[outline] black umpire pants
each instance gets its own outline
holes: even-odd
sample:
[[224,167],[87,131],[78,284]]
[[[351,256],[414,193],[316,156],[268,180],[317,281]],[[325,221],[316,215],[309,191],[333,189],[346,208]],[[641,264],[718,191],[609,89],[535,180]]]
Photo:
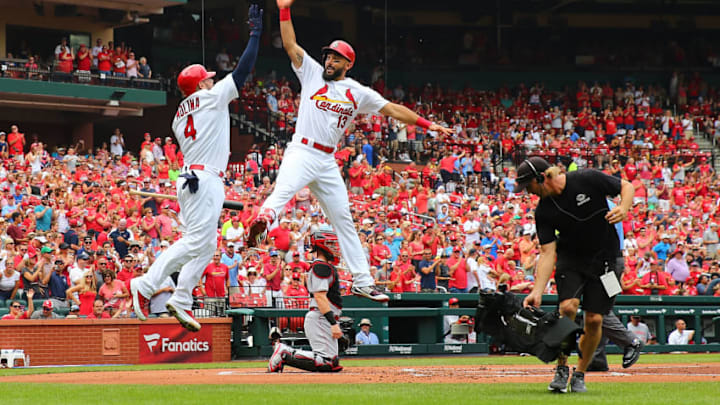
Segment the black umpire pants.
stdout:
[[[603,315],[602,330],[603,334],[601,339],[590,363],[594,366],[603,367],[608,367],[605,348],[608,342],[611,341],[623,349],[631,345],[636,336],[625,327],[620,320],[611,309],[608,313]],[[619,256],[615,270],[617,276],[620,279],[624,270],[624,258]]]

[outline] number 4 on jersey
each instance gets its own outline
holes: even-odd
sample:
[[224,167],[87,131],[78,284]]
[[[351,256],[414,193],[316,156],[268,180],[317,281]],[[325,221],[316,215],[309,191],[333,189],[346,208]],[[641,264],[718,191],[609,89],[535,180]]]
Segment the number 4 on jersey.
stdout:
[[192,114],[191,114],[187,117],[186,126],[184,132],[186,138],[191,137],[194,141],[196,138],[196,130],[194,124],[194,120]]

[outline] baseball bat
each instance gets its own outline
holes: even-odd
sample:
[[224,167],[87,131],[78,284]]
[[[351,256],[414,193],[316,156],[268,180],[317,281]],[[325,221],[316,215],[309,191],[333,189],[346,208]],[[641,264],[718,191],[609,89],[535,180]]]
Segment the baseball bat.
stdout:
[[[172,195],[149,192],[135,190],[131,190],[128,192],[132,195],[137,195],[143,197],[163,198],[164,199],[177,200],[177,195]],[[230,200],[224,200],[223,204],[223,208],[240,211],[244,209],[244,206],[242,202]]]

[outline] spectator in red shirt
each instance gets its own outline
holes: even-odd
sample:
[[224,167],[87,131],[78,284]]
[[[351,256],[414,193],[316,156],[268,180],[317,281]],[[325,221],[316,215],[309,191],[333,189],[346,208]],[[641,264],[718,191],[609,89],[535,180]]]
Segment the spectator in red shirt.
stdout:
[[117,279],[129,285],[129,280],[133,279],[134,272],[133,270],[134,258],[131,254],[127,254],[123,259],[122,267],[116,276]]
[[449,282],[449,292],[454,293],[463,293],[467,292],[467,281],[466,260],[461,255],[461,248],[457,245],[453,250],[451,257],[448,259],[447,264],[449,268],[449,274],[451,278]]
[[351,166],[348,171],[349,176],[350,192],[357,195],[362,195],[363,191],[362,182],[365,169],[358,160],[354,160]]
[[33,302],[34,290],[29,288],[27,291],[27,310],[23,312],[22,309],[22,305],[19,301],[15,300],[11,302],[10,308],[10,312],[2,317],[1,320],[31,319],[29,318],[34,311],[34,306]]
[[111,317],[105,309],[104,302],[102,298],[98,298],[94,300],[93,305],[92,312],[85,317],[88,319],[110,319]]
[[651,259],[650,266],[650,271],[642,277],[640,287],[645,288],[644,295],[660,295],[668,288],[668,284],[666,278],[660,270],[661,266],[660,262],[654,259]]
[[119,46],[116,47],[112,58],[113,70],[113,76],[120,77],[126,77],[126,58],[125,54]]
[[263,263],[262,275],[266,280],[266,286],[267,302],[269,303],[274,301],[274,306],[278,307],[282,307],[283,305],[281,284],[283,279],[283,275],[282,271],[283,267],[276,249],[271,249],[268,261]]
[[281,218],[279,226],[273,229],[268,233],[268,237],[274,239],[274,245],[280,252],[283,257],[289,249],[290,241],[290,232],[289,225],[291,221],[285,218]]
[[173,139],[170,137],[165,137],[165,144],[163,147],[164,154],[168,161],[172,163],[177,161],[177,145],[173,144]]
[[69,47],[63,47],[60,52],[57,56],[57,71],[64,73],[71,73],[73,69],[73,63],[74,57],[72,51]]
[[[403,270],[399,267],[393,267],[392,271],[389,278],[388,286],[391,292],[396,293],[403,293]],[[385,260],[382,261],[385,262]]]
[[97,54],[98,62],[98,72],[101,74],[110,75],[112,71],[113,67],[112,54],[108,50],[107,46],[103,45],[102,50]]
[[288,265],[292,270],[293,271],[298,271],[302,274],[303,274],[308,271],[309,267],[310,267],[309,264],[300,260],[300,252],[295,251],[292,255],[292,260]]
[[403,251],[396,262],[394,263],[393,268],[400,271],[401,276],[399,281],[401,285],[402,292],[415,292],[416,290],[414,283],[416,278],[415,268],[412,264],[410,260],[408,252]]
[[17,160],[22,164],[24,163],[24,147],[26,143],[24,133],[20,133],[17,125],[11,125],[11,131],[7,137],[7,141],[9,149],[9,156]]
[[204,287],[207,297],[225,297],[229,286],[229,270],[227,266],[220,261],[222,255],[220,251],[216,250],[211,261],[206,268],[203,274],[204,280]]
[[29,55],[28,62],[25,63],[24,68],[26,69],[27,73],[27,78],[30,79],[36,78],[38,75],[36,72],[39,68],[34,57]]
[[80,48],[79,48],[76,56],[77,62],[77,70],[83,72],[90,72],[92,64],[92,57],[89,50],[85,44],[80,44]]
[[439,164],[440,168],[440,172],[444,185],[451,181],[457,181],[457,177],[454,173],[455,169],[455,163],[458,159],[462,158],[465,154],[464,149],[459,155],[455,155],[458,149],[456,145],[453,149],[453,153],[441,159]]
[[[287,297],[309,297],[309,292],[302,283],[302,278],[301,273],[297,272],[293,272],[292,275],[291,283],[286,289],[284,295]],[[295,307],[301,307],[296,305]]]
[[377,234],[375,238],[376,243],[371,247],[370,260],[370,264],[373,266],[379,266],[382,260],[390,260],[391,254],[389,247],[383,243],[385,239],[382,234]]

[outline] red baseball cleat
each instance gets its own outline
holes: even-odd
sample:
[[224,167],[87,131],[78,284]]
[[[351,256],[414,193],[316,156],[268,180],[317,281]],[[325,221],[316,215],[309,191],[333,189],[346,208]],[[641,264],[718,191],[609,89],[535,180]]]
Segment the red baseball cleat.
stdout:
[[136,277],[130,281],[130,290],[132,298],[133,310],[137,318],[142,321],[146,320],[149,313],[149,300],[140,293],[137,288],[137,282],[140,282]]

